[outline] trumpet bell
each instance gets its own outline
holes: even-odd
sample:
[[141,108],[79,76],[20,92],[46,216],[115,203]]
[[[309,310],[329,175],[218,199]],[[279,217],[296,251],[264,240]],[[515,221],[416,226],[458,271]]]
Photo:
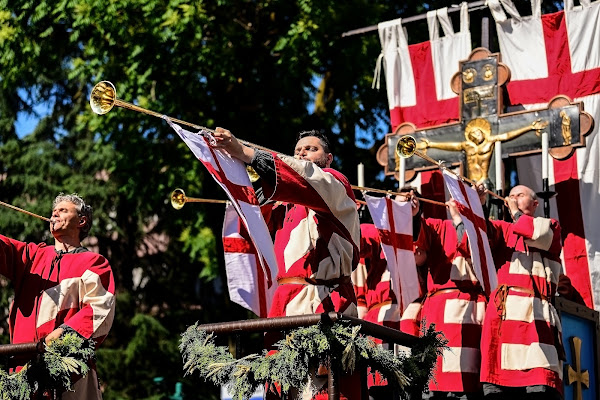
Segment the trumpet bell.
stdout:
[[246,168],[246,170],[251,182],[253,183],[259,180],[260,178],[259,174],[249,165],[247,165]]
[[408,135],[404,135],[399,138],[396,147],[396,154],[400,157],[405,158],[409,158],[414,154],[417,149],[416,139],[412,136]]
[[116,95],[116,90],[114,86],[111,82],[107,81],[102,81],[94,86],[90,95],[90,105],[94,113],[101,115],[108,113],[112,109],[115,104],[117,98]]
[[181,209],[185,204],[186,202],[186,198],[185,193],[182,189],[178,188],[172,192],[172,193],[170,198],[172,207],[177,210]]

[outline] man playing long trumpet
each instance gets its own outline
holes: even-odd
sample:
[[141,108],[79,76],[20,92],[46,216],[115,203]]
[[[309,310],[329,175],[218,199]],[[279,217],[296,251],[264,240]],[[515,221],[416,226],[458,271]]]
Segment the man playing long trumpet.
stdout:
[[[300,132],[293,157],[254,149],[243,144],[225,129],[217,128],[214,135],[217,142],[216,148],[225,150],[232,156],[250,165],[260,176],[264,196],[268,199],[287,203],[287,208],[281,228],[277,231],[274,244],[279,269],[277,277],[278,285],[268,317],[275,317],[329,312],[334,311],[357,317],[356,299],[350,276],[359,259],[360,228],[355,198],[347,178],[337,171],[330,168],[333,158],[326,137],[317,131]],[[346,381],[341,376],[341,387],[348,398],[360,398],[360,379]],[[317,376],[314,382],[317,388],[327,380]]]
[[[115,310],[114,283],[111,267],[105,258],[82,247],[81,242],[88,234],[92,224],[92,209],[80,196],[59,194],[54,201],[50,224],[50,231],[54,238],[54,245],[26,243],[0,235],[0,273],[12,281],[15,291],[15,295],[9,318],[12,344],[43,341],[48,344],[67,333],[75,333],[86,339],[93,339],[97,346],[103,341],[112,326]],[[95,370],[92,365],[88,376],[74,380],[73,391],[65,391],[60,398],[65,399],[102,399]],[[28,360],[19,360],[16,367]]]
[[506,201],[514,222],[490,221],[503,240],[503,245],[493,250],[498,273],[498,287],[491,295],[486,312],[481,342],[482,363],[481,368],[481,379],[486,399],[524,398],[537,399],[562,399],[562,362],[564,358],[559,317],[551,301],[556,292],[562,267],[560,259],[561,247],[561,231],[557,220],[533,216],[539,203],[534,192],[528,186],[518,185],[513,188]]

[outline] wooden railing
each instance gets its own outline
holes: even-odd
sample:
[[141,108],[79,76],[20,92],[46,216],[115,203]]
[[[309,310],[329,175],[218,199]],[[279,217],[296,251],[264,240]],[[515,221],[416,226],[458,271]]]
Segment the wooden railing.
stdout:
[[[354,326],[361,325],[360,332],[387,342],[399,344],[410,348],[418,339],[417,337],[354,317],[346,316],[340,313],[331,312],[329,313],[271,318],[266,318],[199,325],[198,329],[217,334],[229,334],[239,336],[244,333],[282,331],[313,325],[318,323],[331,324],[338,322],[345,321]],[[0,356],[22,356],[33,355],[44,352],[43,341],[35,343],[29,343],[6,345],[0,345]],[[338,381],[339,371],[329,367],[328,376],[328,399],[335,400],[340,399]],[[236,346],[236,357],[240,356],[238,346]]]

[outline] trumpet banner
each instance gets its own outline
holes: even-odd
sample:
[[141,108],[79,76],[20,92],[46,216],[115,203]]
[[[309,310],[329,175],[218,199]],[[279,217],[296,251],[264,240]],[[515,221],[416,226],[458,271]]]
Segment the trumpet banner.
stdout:
[[[233,205],[229,203],[226,207],[223,228],[223,243],[225,264],[229,294],[232,301],[255,313],[258,317],[266,318],[270,308],[276,285],[267,286],[269,279],[265,276],[260,264],[257,252],[246,230]],[[274,275],[269,280],[274,281]]]
[[[198,159],[207,169],[211,175],[226,193],[231,202],[231,206],[237,214],[243,226],[248,233],[248,238],[256,252],[256,256],[262,268],[262,278],[267,289],[273,289],[277,267],[273,243],[267,226],[261,212],[260,207],[243,162],[233,158],[224,152],[215,150],[208,144],[212,137],[209,132],[201,131],[197,133],[189,132],[178,125],[167,119],[167,121]],[[236,287],[243,287],[242,283],[232,284]],[[244,279],[241,275],[237,279]]]
[[497,277],[495,265],[492,256],[488,238],[486,231],[486,223],[484,213],[477,193],[472,187],[467,186],[454,175],[445,170],[443,172],[444,180],[449,191],[456,203],[459,212],[462,218],[466,233],[469,239],[469,247],[474,270],[478,280],[483,288],[488,297],[497,286]]
[[386,259],[390,277],[391,287],[400,306],[400,311],[403,312],[413,300],[420,296],[420,288],[413,250],[412,208],[410,203],[406,202],[401,203],[387,198],[380,198],[364,195],[373,223],[378,230],[382,249]]

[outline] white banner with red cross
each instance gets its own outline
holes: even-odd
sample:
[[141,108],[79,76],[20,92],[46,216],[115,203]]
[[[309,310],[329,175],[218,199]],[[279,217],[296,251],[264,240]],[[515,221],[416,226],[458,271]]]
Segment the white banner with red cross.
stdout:
[[457,176],[444,169],[443,174],[444,180],[449,191],[452,197],[455,201],[459,212],[462,218],[466,233],[469,239],[469,247],[475,274],[488,297],[497,285],[497,275],[486,231],[486,222],[482,206],[477,191],[471,187],[466,185],[456,177]]
[[[563,260],[565,273],[582,296],[588,306],[600,310],[600,226],[597,222],[597,206],[600,202],[600,91],[600,1],[581,0],[577,7],[572,0],[564,0],[564,11],[542,15],[540,0],[531,0],[532,15],[521,15],[510,0],[489,0],[488,4],[495,20],[503,62],[511,68],[511,80],[507,86],[510,111],[544,107],[555,95],[566,95],[573,101],[583,101],[585,110],[595,118],[594,130],[586,137],[586,147],[577,149],[572,156],[564,160],[553,160],[549,163],[548,176],[551,191],[555,191],[558,195],[550,201],[550,216],[560,222],[563,241]],[[519,183],[527,185],[537,192],[542,190],[541,155],[518,157],[517,164]]]
[[252,243],[248,233],[232,204],[228,203],[226,207],[223,228],[223,243],[227,281],[230,299],[234,302],[252,311],[261,318],[267,318],[273,296],[277,285],[266,286],[269,280],[274,281],[276,276],[265,277],[264,272],[260,265],[256,249]]
[[266,281],[267,287],[271,287],[273,283],[273,271],[277,271],[277,264],[272,240],[268,229],[261,212],[260,207],[243,162],[231,157],[225,152],[216,150],[208,144],[213,135],[206,131],[195,133],[187,131],[171,121],[165,118],[198,159],[207,169],[211,175],[226,193],[245,227],[250,234],[249,236],[256,250]]
[[386,197],[381,198],[364,195],[373,223],[378,230],[382,247],[390,274],[391,288],[398,300],[402,313],[410,303],[421,295],[413,249],[412,208],[410,202],[398,202]]

